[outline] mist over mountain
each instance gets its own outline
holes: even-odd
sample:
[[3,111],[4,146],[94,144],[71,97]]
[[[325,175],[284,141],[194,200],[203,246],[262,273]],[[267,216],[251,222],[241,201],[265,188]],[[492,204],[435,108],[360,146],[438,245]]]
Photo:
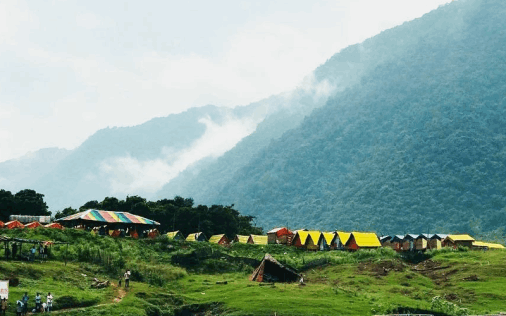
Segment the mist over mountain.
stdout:
[[[470,1],[453,2],[412,21],[382,33],[360,44],[349,47],[329,60],[325,68],[317,69],[316,74],[334,71],[329,66],[355,61],[362,74],[358,83],[335,95],[322,107],[316,110],[298,127],[287,132],[263,150],[246,167],[239,169],[213,200],[217,203],[234,203],[242,212],[257,216],[257,221],[266,228],[287,223],[291,228],[345,229],[365,229],[388,233],[400,232],[468,231],[472,229],[501,230],[506,214],[506,47],[506,3],[499,1]],[[376,58],[380,61],[375,64],[370,61]]]

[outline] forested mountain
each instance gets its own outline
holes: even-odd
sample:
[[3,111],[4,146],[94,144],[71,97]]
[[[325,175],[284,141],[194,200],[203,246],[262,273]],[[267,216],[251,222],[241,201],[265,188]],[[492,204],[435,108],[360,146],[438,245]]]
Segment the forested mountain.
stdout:
[[[234,203],[243,213],[257,216],[258,223],[268,229],[274,225],[288,224],[295,229],[301,226],[323,229],[368,229],[384,232],[468,231],[477,226],[484,230],[501,229],[506,218],[506,18],[506,3],[500,0],[486,1],[471,0],[453,2],[417,19],[385,32],[360,44],[349,47],[328,62],[351,58],[357,61],[370,60],[378,52],[379,64],[363,63],[359,83],[332,97],[325,106],[314,111],[302,124],[273,142],[245,167],[240,169],[213,200],[218,203]],[[327,67],[316,72],[332,71]]]
[[32,153],[29,153],[19,158],[10,160],[0,163],[0,188],[7,187],[11,190],[16,191],[25,188],[31,187],[34,181],[53,170],[58,164],[62,160],[71,152],[69,150],[57,148],[44,148]]
[[[202,138],[228,124],[249,124],[253,130],[257,123],[265,116],[267,109],[258,103],[245,107],[238,107],[234,109],[220,108],[212,105],[190,109],[185,112],[151,120],[138,126],[102,129],[91,136],[84,143],[58,162],[52,171],[30,182],[30,187],[44,194],[50,210],[57,211],[69,206],[77,207],[87,201],[113,195],[120,196],[143,194],[148,196],[162,186],[165,178],[170,178],[172,174],[185,167],[180,158],[190,155],[196,158],[214,154],[211,148],[202,145]],[[223,136],[218,133],[215,141],[219,144]]]

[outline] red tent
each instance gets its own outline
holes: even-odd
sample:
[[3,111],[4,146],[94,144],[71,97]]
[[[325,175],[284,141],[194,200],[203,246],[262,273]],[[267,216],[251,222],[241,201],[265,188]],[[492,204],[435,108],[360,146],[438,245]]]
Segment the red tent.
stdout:
[[20,222],[16,220],[15,220],[13,221],[12,221],[5,223],[5,227],[7,227],[9,229],[20,228],[24,228],[25,226]]
[[5,225],[1,220],[0,223],[0,228],[3,228]]
[[152,239],[154,239],[160,235],[159,231],[155,228],[156,229],[152,229],[148,231],[148,237]]
[[25,228],[32,228],[41,227],[42,225],[42,224],[36,221],[25,225]]
[[268,239],[268,243],[271,244],[290,244],[291,241],[293,237],[293,232],[289,230],[285,227],[280,227],[282,228],[276,228],[272,230],[267,233]]
[[61,224],[57,223],[53,222],[55,223],[51,223],[44,226],[46,228],[50,228],[63,229],[63,226]]

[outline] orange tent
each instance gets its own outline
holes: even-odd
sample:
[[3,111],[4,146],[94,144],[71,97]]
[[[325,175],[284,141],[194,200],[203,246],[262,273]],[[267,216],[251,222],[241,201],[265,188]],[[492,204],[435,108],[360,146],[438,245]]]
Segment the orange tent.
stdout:
[[7,227],[9,229],[20,228],[24,228],[25,226],[20,222],[16,220],[15,220],[13,221],[12,221],[5,223],[5,227]]
[[122,232],[118,229],[116,230],[109,230],[109,236],[114,237],[119,237],[121,233]]
[[129,233],[132,238],[137,239],[139,238],[139,236],[136,230],[133,230],[129,232]]
[[25,225],[25,228],[34,228],[42,226],[43,225],[36,221]]
[[148,237],[152,239],[154,239],[160,235],[159,231],[155,228],[156,229],[152,229],[148,231]]
[[63,226],[61,224],[57,223],[51,223],[44,226],[46,228],[50,228],[63,229]]
[[0,228],[3,228],[5,225],[1,220],[0,223]]

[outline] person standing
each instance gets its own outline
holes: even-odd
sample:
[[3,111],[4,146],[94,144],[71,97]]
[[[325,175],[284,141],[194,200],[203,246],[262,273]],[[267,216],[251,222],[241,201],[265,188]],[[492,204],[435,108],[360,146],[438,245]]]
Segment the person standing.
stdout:
[[16,308],[17,316],[21,316],[22,315],[24,310],[24,306],[23,302],[18,300],[16,303]]
[[28,310],[28,305],[29,297],[26,291],[24,295],[22,298],[22,302],[23,312],[22,310],[23,315],[27,315],[26,314]]
[[15,242],[12,246],[12,258],[15,259],[17,254],[17,245]]
[[1,302],[0,309],[0,315],[6,315],[6,310],[8,306],[8,303],[6,298],[4,297]]
[[36,249],[35,245],[34,244],[30,251],[30,261],[32,261],[33,262],[35,257]]
[[41,293],[37,293],[35,299],[35,307],[36,311],[40,311],[41,307],[42,300],[40,294]]
[[53,297],[50,292],[49,292],[47,296],[46,305],[46,309],[48,313],[51,311],[52,307]]
[[48,250],[49,252],[48,248],[47,243],[44,247],[44,259],[47,259],[48,257]]
[[124,275],[125,283],[125,288],[128,288],[129,287],[130,271],[128,270],[127,269]]

